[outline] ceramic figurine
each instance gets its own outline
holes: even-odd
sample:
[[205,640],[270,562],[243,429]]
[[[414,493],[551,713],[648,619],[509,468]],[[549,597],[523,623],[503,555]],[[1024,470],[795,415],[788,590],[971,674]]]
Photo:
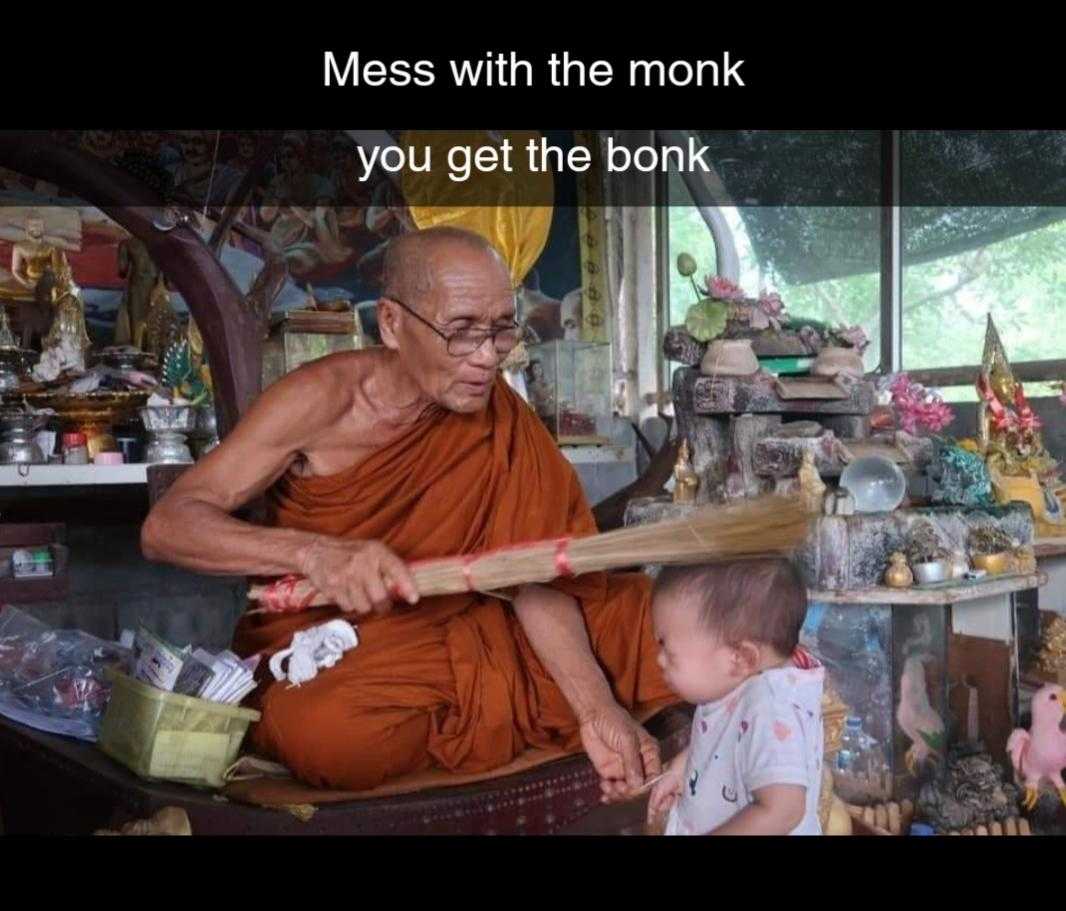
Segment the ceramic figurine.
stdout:
[[908,588],[914,583],[913,573],[907,564],[905,555],[900,552],[893,552],[890,557],[889,565],[884,576],[885,585],[892,588]]
[[1061,801],[1066,805],[1066,788],[1061,773],[1066,766],[1066,692],[1058,684],[1048,684],[1036,691],[1031,700],[1032,723],[1029,731],[1019,728],[1012,732],[1006,745],[1017,780],[1025,784],[1024,808],[1030,810],[1036,806],[1040,787],[1045,780],[1057,790]]
[[695,504],[699,482],[699,478],[691,464],[688,440],[684,439],[682,443],[674,470],[675,486],[673,494],[673,502],[677,504]]
[[822,480],[815,464],[813,454],[810,450],[805,450],[802,456],[798,476],[800,487],[800,495],[804,502],[808,512],[819,515],[823,510],[823,502],[826,491],[826,485]]

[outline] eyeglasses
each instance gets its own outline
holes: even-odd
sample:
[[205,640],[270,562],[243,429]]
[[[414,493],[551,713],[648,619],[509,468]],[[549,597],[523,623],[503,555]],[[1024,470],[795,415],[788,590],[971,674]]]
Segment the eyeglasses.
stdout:
[[428,327],[445,341],[448,353],[454,357],[467,357],[479,350],[487,339],[491,338],[496,352],[501,355],[507,355],[519,341],[520,327],[517,322],[507,327],[487,330],[471,329],[463,329],[449,335],[444,333],[435,325],[424,318],[409,306],[394,297],[386,298],[398,305]]

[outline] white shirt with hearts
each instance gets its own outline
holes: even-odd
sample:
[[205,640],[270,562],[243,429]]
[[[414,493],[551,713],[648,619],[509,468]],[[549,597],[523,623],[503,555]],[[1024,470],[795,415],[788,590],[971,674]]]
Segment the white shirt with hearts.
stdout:
[[696,707],[682,793],[669,814],[666,835],[703,835],[718,827],[754,801],[753,791],[778,783],[806,786],[806,807],[803,819],[790,835],[821,835],[818,812],[823,750],[823,731],[821,709],[824,669],[804,653],[791,665],[766,671],[751,677],[721,700]]

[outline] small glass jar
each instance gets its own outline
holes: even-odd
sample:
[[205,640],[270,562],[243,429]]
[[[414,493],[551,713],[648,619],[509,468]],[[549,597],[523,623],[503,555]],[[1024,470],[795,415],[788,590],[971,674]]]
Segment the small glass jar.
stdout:
[[63,433],[62,442],[63,458],[64,464],[73,465],[88,465],[90,460],[86,434],[79,432]]

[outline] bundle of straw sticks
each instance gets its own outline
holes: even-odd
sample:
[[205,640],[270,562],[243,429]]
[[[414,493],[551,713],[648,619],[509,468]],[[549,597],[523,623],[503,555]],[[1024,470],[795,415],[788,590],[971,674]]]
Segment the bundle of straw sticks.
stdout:
[[[511,546],[477,554],[412,562],[408,565],[421,597],[474,591],[488,593],[518,585],[551,581],[558,578],[646,564],[688,564],[787,553],[801,543],[806,536],[810,516],[796,497],[766,496],[730,504],[704,506],[684,517],[578,538],[565,537]],[[288,577],[271,583],[250,586],[248,597],[261,605],[251,613],[292,612],[331,603],[317,592],[305,578]]]

